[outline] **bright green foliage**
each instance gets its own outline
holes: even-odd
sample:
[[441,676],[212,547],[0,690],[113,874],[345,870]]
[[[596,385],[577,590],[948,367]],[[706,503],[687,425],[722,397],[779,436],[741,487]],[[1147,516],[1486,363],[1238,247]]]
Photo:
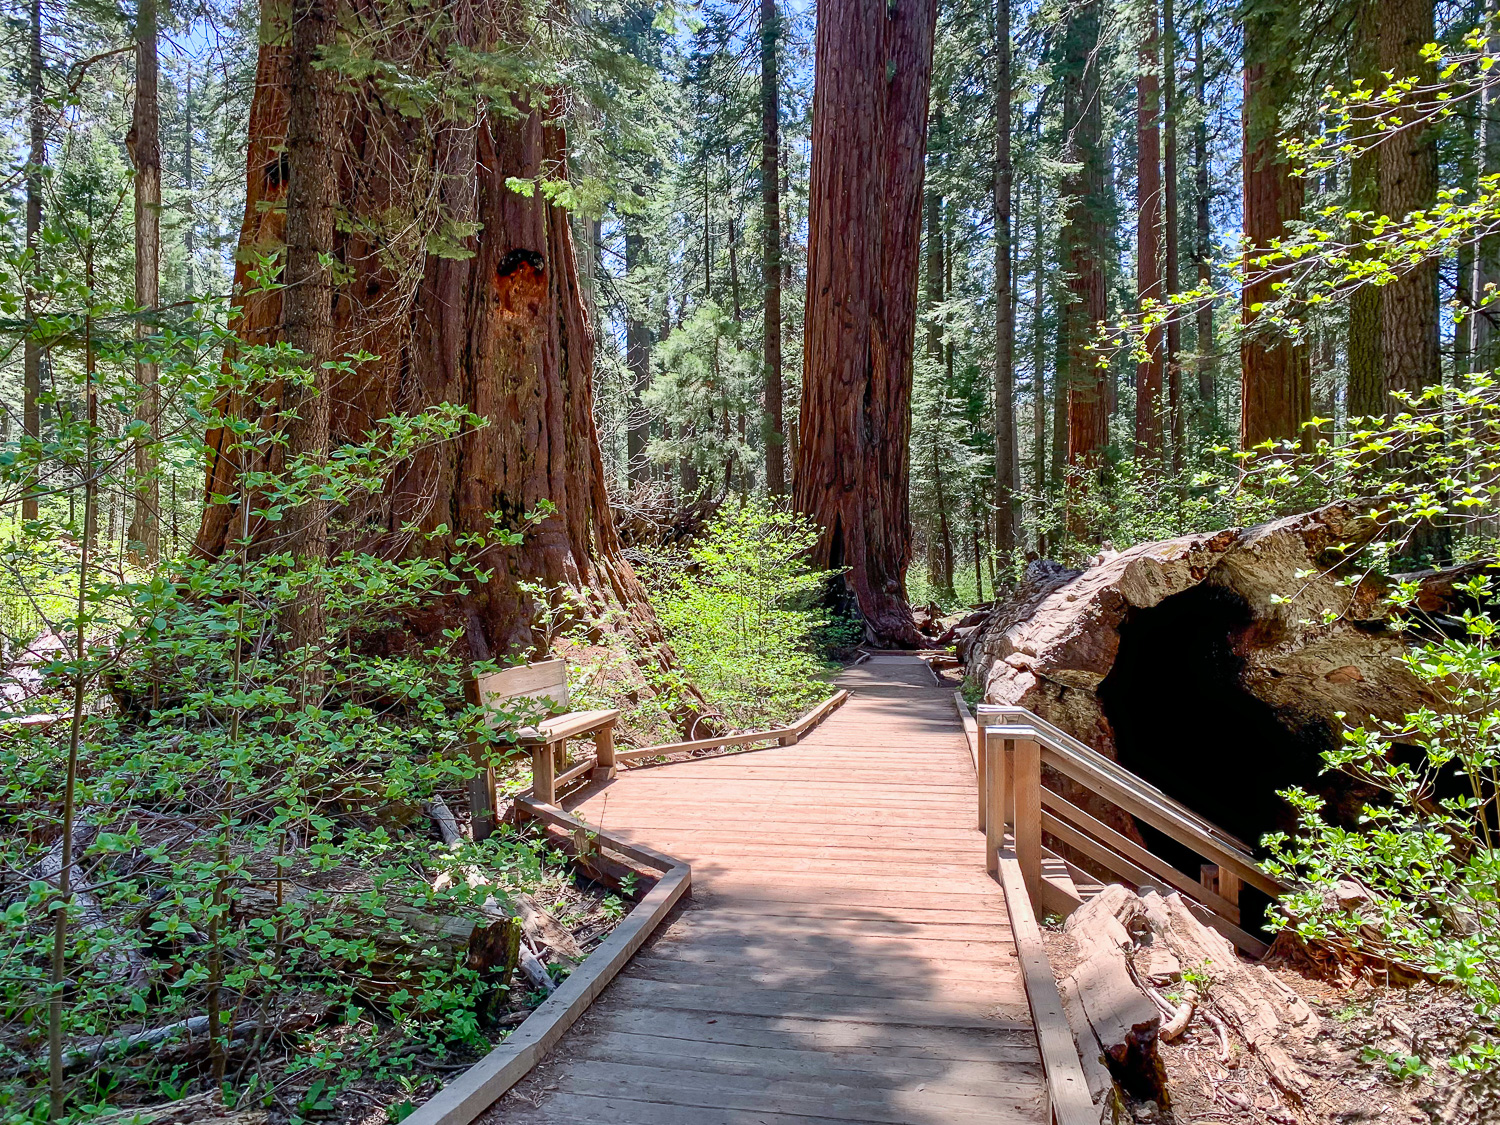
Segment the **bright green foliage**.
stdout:
[[[66,1119],[87,1116],[125,1078],[132,1096],[180,1096],[202,1077],[202,1054],[189,1066],[170,1044],[132,1052],[113,1044],[129,1032],[217,1014],[214,1053],[235,1037],[230,1028],[302,1011],[315,1016],[293,1031],[292,1107],[302,1116],[319,1114],[354,1076],[410,1069],[416,1054],[485,1047],[500,983],[467,967],[461,949],[437,944],[445,919],[479,918],[486,898],[503,910],[508,892],[565,878],[532,840],[504,833],[450,850],[432,842],[424,805],[443,794],[456,800],[475,771],[508,762],[509,730],[538,716],[479,711],[463,702],[467,662],[453,656],[462,630],[432,647],[373,653],[363,643],[413,608],[486,576],[467,561],[489,545],[519,541],[519,531],[459,537],[447,557],[396,558],[348,552],[321,563],[247,543],[216,559],[176,558],[154,572],[119,566],[97,526],[95,496],[125,491],[139,427],[103,423],[131,412],[133,343],[106,330],[120,311],[67,275],[47,295],[46,340],[53,353],[50,431],[0,454],[0,497],[11,509],[36,479],[44,495],[38,520],[8,524],[0,555],[7,628],[29,607],[22,640],[46,628],[62,643],[41,663],[42,688],[0,712],[0,721],[55,714],[51,726],[7,727],[0,749],[0,862],[11,875],[0,931],[0,1122],[34,1120],[48,1105],[46,1024],[58,1021],[66,1070]],[[339,446],[327,460],[289,455],[281,472],[245,474],[254,526],[317,494],[348,511],[379,492],[393,467],[478,421],[461,407],[382,419],[361,444]],[[221,368],[227,335],[193,324],[150,341],[164,384],[202,426],[231,425],[240,450],[261,450],[285,438],[276,428],[222,418],[211,404],[310,376],[289,349],[240,346]],[[290,650],[284,623],[290,604],[311,596],[324,603],[326,631],[309,646]],[[236,1077],[239,1061],[223,1077],[229,1101],[253,1107],[272,1096],[260,1077]],[[201,436],[189,427],[167,431],[160,448],[202,462]],[[60,892],[61,835],[70,826],[75,846],[67,896]],[[62,983],[52,983],[58,912],[64,910]],[[476,888],[459,871],[471,866],[485,874]],[[88,376],[83,361],[87,333],[96,370]]]
[[[1267,837],[1276,871],[1296,888],[1279,903],[1280,921],[1305,937],[1332,941],[1441,978],[1469,991],[1484,1022],[1500,1014],[1500,657],[1491,578],[1482,573],[1460,586],[1472,607],[1461,620],[1428,620],[1416,606],[1417,582],[1398,581],[1387,595],[1396,627],[1423,628],[1427,640],[1411,650],[1406,665],[1436,703],[1395,723],[1365,722],[1344,732],[1342,745],[1324,755],[1327,770],[1339,770],[1375,793],[1354,825],[1329,820],[1319,799],[1297,788],[1284,793],[1300,817],[1297,832]],[[1392,418],[1359,422],[1354,430],[1321,438],[1311,455],[1287,446],[1265,450],[1250,462],[1234,500],[1242,513],[1270,514],[1340,497],[1369,518],[1363,542],[1349,542],[1320,563],[1352,584],[1364,581],[1373,569],[1391,571],[1418,540],[1447,542],[1458,556],[1492,560],[1496,555],[1494,482],[1500,461],[1500,385],[1488,374],[1401,399],[1406,409]],[[1454,1067],[1488,1069],[1500,1064],[1500,1044],[1480,1029]]]
[[[739,323],[711,300],[697,308],[655,351],[657,372],[645,400],[652,410],[667,421],[671,437],[653,441],[648,454],[655,463],[666,465],[690,464],[699,475],[706,490],[713,493],[713,477],[736,476],[751,460],[751,451],[740,428],[741,421],[754,414],[757,365],[754,355],[742,348]],[[726,492],[735,483],[732,479],[725,486]]]
[[1112,465],[1110,471],[1085,485],[1077,479],[1066,481],[1056,493],[1038,498],[1037,528],[1049,543],[1051,558],[1076,566],[1097,553],[1099,544],[1108,543],[1113,549],[1122,551],[1137,544],[1230,526],[1235,514],[1222,489],[1222,475],[1186,471],[1175,476],[1156,465],[1152,473],[1138,460],[1123,460]]
[[698,541],[680,555],[661,558],[647,573],[657,611],[689,680],[697,685],[731,726],[745,730],[789,719],[829,694],[822,651],[828,644],[849,644],[854,639],[848,626],[831,622],[820,601],[830,574],[812,569],[804,559],[817,534],[804,518],[754,499],[723,508]]
[[[1495,829],[1500,776],[1500,653],[1496,649],[1496,622],[1480,613],[1465,615],[1466,635],[1422,646],[1406,660],[1413,674],[1443,700],[1443,711],[1424,709],[1397,723],[1378,723],[1346,731],[1344,745],[1324,755],[1327,768],[1341,770],[1381,794],[1352,829],[1327,821],[1320,799],[1298,789],[1286,793],[1301,821],[1296,836],[1269,836],[1275,871],[1297,881],[1297,888],[1279,903],[1285,922],[1303,936],[1353,947],[1438,976],[1468,990],[1482,1019],[1492,1022],[1500,1010],[1500,842]],[[1486,1038],[1453,1064],[1463,1069],[1500,1066],[1500,1044]],[[1475,598],[1488,598],[1489,581],[1479,579],[1467,586]],[[1344,905],[1332,890],[1346,882]]]

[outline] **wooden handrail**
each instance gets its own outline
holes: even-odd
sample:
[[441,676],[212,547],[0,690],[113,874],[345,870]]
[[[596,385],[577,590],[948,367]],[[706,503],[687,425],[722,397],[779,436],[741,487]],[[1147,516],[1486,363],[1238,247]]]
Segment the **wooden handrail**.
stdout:
[[533,745],[533,785],[530,792],[537,801],[548,806],[554,804],[561,786],[587,774],[598,780],[607,780],[615,775],[618,763],[644,758],[660,757],[699,750],[751,745],[760,742],[773,742],[782,746],[794,745],[811,729],[844,703],[849,697],[848,690],[840,689],[789,725],[768,730],[651,746],[619,751],[614,742],[613,720],[595,734],[595,754],[560,772],[554,757],[555,741]]
[[[988,736],[1003,739],[1033,739],[1041,743],[1043,762],[1084,787],[1096,793],[1213,862],[1227,868],[1244,881],[1275,898],[1287,889],[1261,869],[1244,843],[1122,767],[1040,719],[1000,724],[982,722],[990,717],[991,709],[981,704],[981,728]],[[1008,712],[1007,718],[1022,710],[1015,708],[994,709]]]
[[1076,760],[1082,769],[1112,778],[1173,809],[1181,817],[1196,824],[1204,832],[1221,840],[1224,844],[1249,857],[1251,850],[1249,845],[1170,797],[1164,792],[1080,740],[1024,708],[1001,705],[979,704],[976,708],[980,727],[1023,726],[1056,753]]
[[847,690],[841,689],[789,725],[760,731],[651,746],[616,752],[616,758],[621,761],[670,755],[700,750],[749,745],[758,742],[776,742],[781,746],[795,745],[805,733],[846,701],[849,695]]
[[[1012,839],[1015,856],[1034,903],[1041,903],[1043,834],[1071,847],[1115,875],[1137,886],[1160,881],[1183,893],[1208,922],[1250,955],[1264,956],[1266,943],[1239,927],[1238,884],[1243,881],[1274,897],[1286,889],[1260,868],[1246,845],[1123,767],[1022,708],[980,705],[978,729],[982,737],[976,763],[981,789],[980,817],[991,856],[1007,841]],[[1040,783],[1042,763],[1213,862],[1221,874],[1218,884],[1208,886],[1177,868]]]

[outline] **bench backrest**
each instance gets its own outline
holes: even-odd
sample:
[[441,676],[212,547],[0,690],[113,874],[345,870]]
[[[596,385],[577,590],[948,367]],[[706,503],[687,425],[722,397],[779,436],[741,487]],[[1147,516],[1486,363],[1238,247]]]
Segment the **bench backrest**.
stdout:
[[565,662],[561,657],[536,663],[512,667],[477,678],[480,700],[486,706],[516,698],[550,699],[565,711],[570,707]]

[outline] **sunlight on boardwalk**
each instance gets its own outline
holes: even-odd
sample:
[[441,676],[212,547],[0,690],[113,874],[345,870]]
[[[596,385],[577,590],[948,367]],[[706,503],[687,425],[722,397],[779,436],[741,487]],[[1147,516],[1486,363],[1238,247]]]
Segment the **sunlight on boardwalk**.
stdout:
[[540,1125],[816,1125],[823,1122],[971,1125],[1042,1121],[1042,1073],[999,887],[984,873],[982,835],[974,829],[974,773],[950,697],[915,658],[880,657],[843,675],[853,699],[797,746],[632,771],[588,793],[575,810],[586,820],[691,862],[693,899],[614,982],[548,1061],[479,1120]]

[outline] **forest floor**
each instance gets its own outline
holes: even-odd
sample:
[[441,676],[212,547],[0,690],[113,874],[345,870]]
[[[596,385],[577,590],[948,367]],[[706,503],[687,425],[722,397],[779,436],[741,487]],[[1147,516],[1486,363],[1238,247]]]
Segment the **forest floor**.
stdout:
[[[1221,1063],[1218,1033],[1196,1015],[1180,1039],[1160,1045],[1171,1105],[1129,1102],[1126,1107],[1133,1121],[1163,1125],[1420,1125],[1489,1125],[1500,1120],[1500,1077],[1478,1078],[1457,1073],[1447,1059],[1461,1053],[1474,1026],[1472,1002],[1457,990],[1432,985],[1398,986],[1377,977],[1347,973],[1326,976],[1274,959],[1266,965],[1279,981],[1303,997],[1321,1019],[1320,1033],[1293,1053],[1313,1080],[1313,1087],[1301,1104],[1294,1105],[1274,1087],[1243,1041],[1230,1028],[1231,1047],[1228,1065]],[[1054,973],[1063,977],[1078,959],[1072,942],[1059,926],[1043,930]],[[963,668],[933,668],[939,680],[956,691],[963,687]],[[939,629],[959,623],[961,613],[936,623]]]
[[[155,1105],[134,1105],[100,1118],[101,1125],[187,1125],[200,1121],[214,1121],[218,1125],[281,1125],[310,1118],[333,1125],[389,1125],[400,1120],[504,1039],[547,997],[516,972],[511,988],[488,1014],[482,1028],[487,1044],[448,1049],[441,1058],[429,1056],[402,1041],[388,1022],[362,1018],[344,1023],[335,1033],[337,1039],[369,1048],[389,1039],[392,1050],[375,1052],[392,1065],[387,1075],[366,1072],[320,1094],[328,1073],[310,1066],[290,1039],[283,1050],[264,1049],[254,1056],[245,1041],[231,1046],[228,1062],[231,1074],[237,1066],[260,1072],[264,1086],[275,1090],[273,1105],[233,1109],[220,1106],[211,1091]],[[613,889],[549,866],[546,880],[528,889],[535,901],[569,932],[586,955],[610,935],[622,916],[608,905]],[[537,954],[555,971],[559,958],[540,947]],[[159,1052],[150,1061],[157,1069],[167,1060]],[[184,1056],[185,1069],[203,1060]]]
[[[1500,1121],[1500,1080],[1459,1075],[1446,1062],[1464,1048],[1464,1037],[1474,1026],[1472,1003],[1458,990],[1431,985],[1397,986],[1378,978],[1343,973],[1331,980],[1274,957],[1264,963],[1278,981],[1302,997],[1320,1018],[1319,1032],[1306,1042],[1288,1040],[1285,1045],[1312,1081],[1311,1091],[1296,1105],[1276,1088],[1243,1039],[1227,1026],[1229,1058],[1224,1062],[1218,1032],[1196,1013],[1181,1038],[1158,1044],[1166,1072],[1169,1106],[1126,1100],[1131,1121],[1161,1125],[1422,1125],[1480,1125]],[[1059,924],[1042,931],[1055,975],[1065,976],[1078,960],[1075,946]]]

